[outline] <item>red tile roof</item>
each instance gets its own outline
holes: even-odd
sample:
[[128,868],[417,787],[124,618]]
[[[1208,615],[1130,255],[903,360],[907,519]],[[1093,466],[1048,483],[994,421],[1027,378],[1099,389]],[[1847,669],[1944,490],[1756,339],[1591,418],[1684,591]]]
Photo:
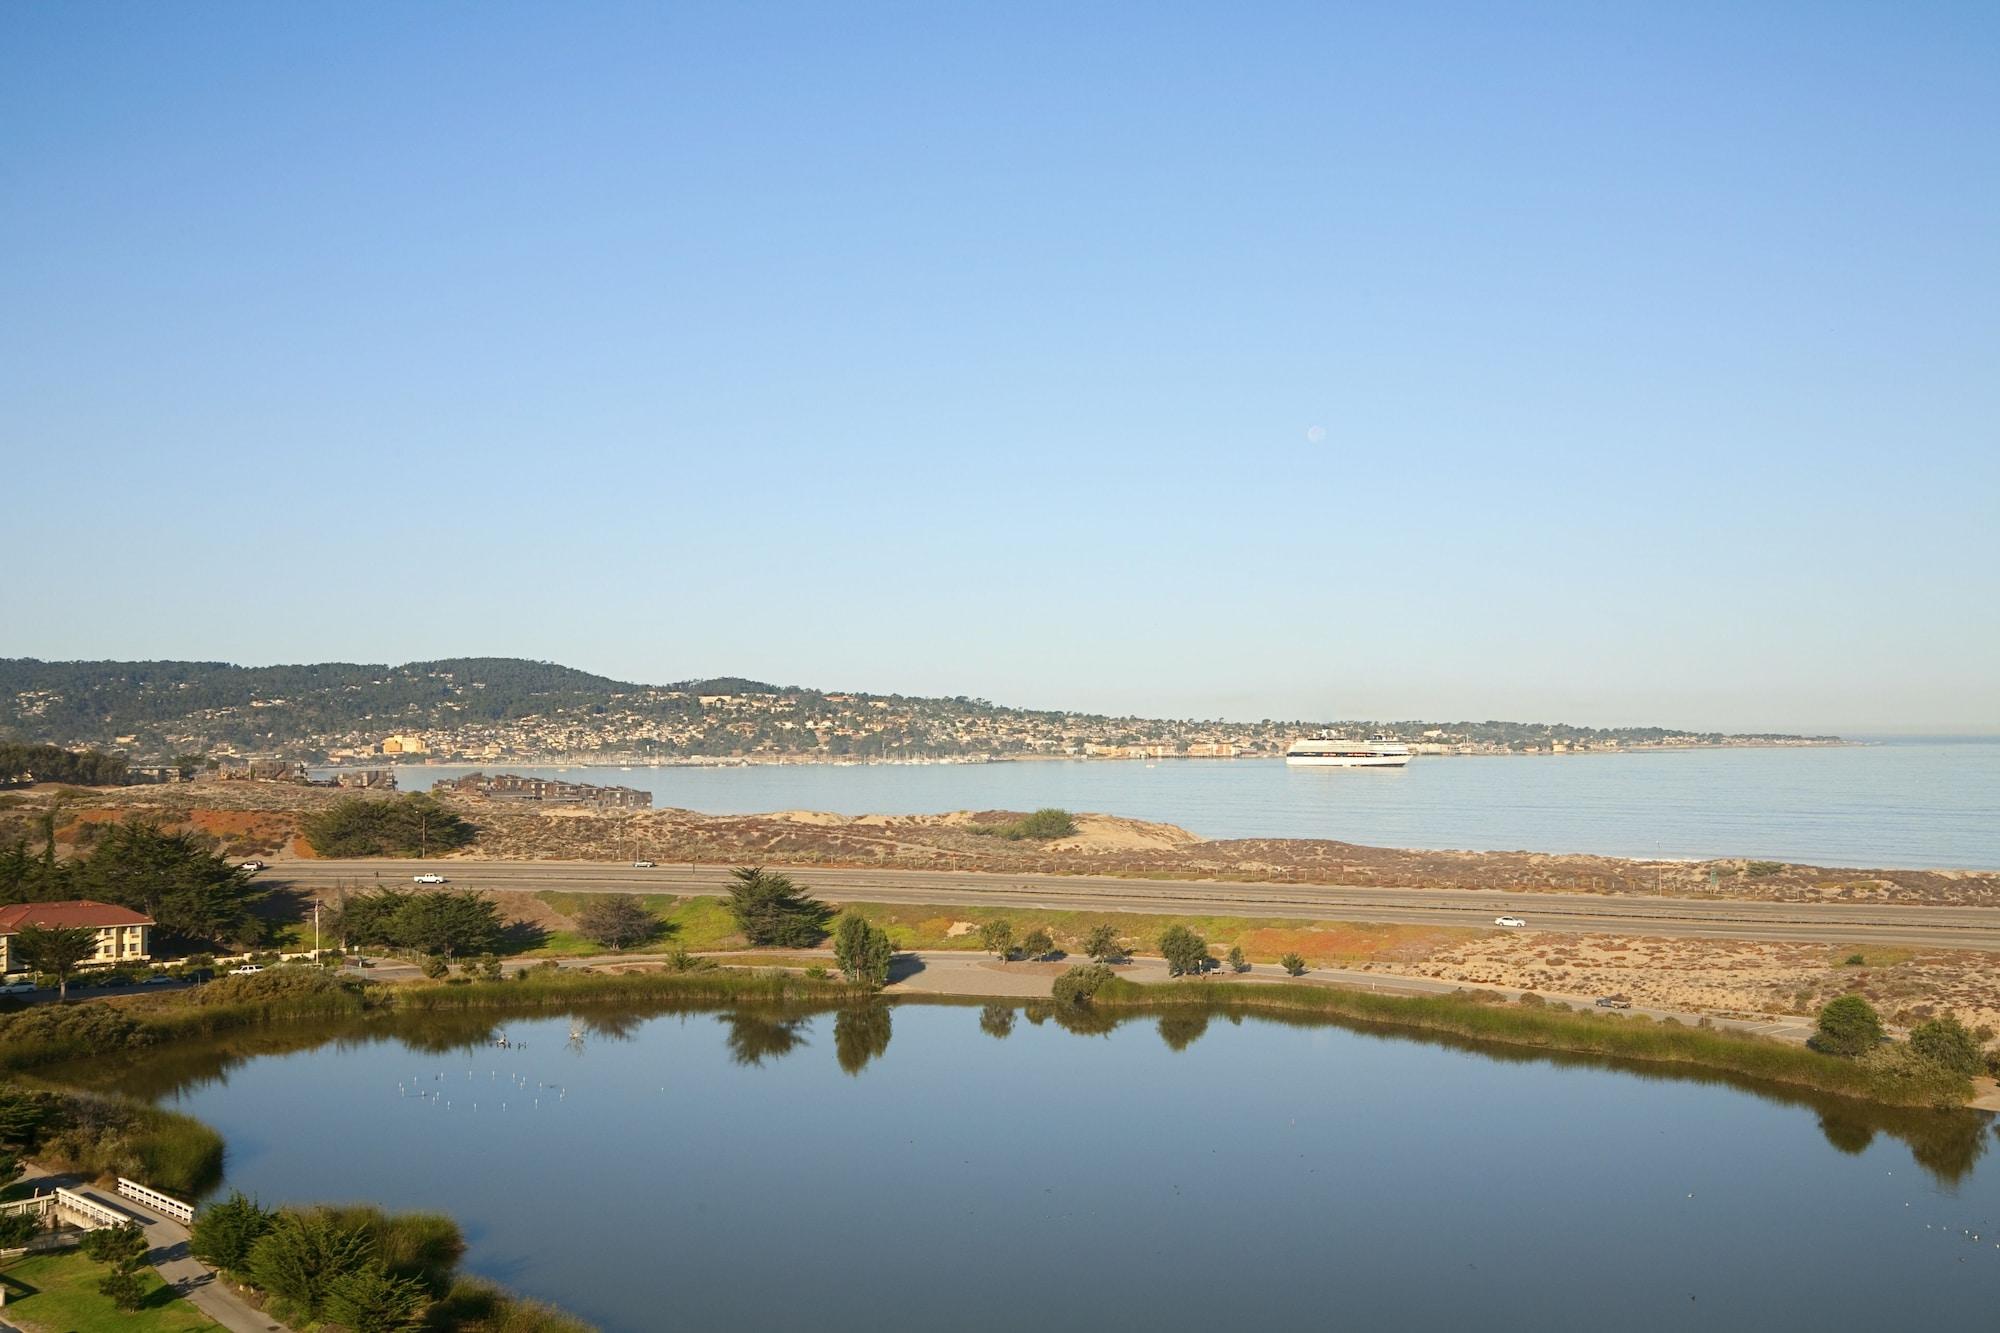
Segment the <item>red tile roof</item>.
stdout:
[[90,900],[76,900],[62,902],[21,904],[0,908],[0,935],[16,933],[26,926],[48,928],[131,926],[155,924],[151,918],[123,907]]

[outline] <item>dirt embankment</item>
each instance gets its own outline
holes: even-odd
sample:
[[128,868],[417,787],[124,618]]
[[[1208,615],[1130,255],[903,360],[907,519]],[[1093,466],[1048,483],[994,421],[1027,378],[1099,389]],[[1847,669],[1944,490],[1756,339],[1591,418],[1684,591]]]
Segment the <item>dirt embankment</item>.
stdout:
[[[1010,841],[975,830],[1011,822],[1021,812],[967,811],[935,816],[848,816],[801,811],[748,815],[706,815],[686,810],[610,813],[453,797],[447,799],[481,830],[465,857],[500,859],[700,860],[839,866],[1127,875],[1141,878],[1334,883],[1357,886],[1673,895],[1799,902],[1885,902],[2000,907],[2000,874],[1988,872],[1843,869],[1764,861],[1659,862],[1523,852],[1440,852],[1371,847],[1325,839],[1204,839],[1174,826],[1099,814],[1079,814],[1076,835],[1051,841]],[[297,833],[300,816],[346,797],[347,793],[281,784],[197,783],[188,785],[69,793],[58,836],[65,850],[87,848],[93,823],[140,816],[213,834],[230,855],[263,856],[311,855]],[[54,792],[9,793],[0,814],[0,838],[33,837],[36,819]]]

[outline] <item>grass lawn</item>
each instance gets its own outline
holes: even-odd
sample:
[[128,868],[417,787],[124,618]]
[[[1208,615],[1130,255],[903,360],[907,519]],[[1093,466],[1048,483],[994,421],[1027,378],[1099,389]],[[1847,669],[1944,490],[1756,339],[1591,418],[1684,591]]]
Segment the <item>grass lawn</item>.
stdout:
[[[679,947],[695,952],[743,947],[742,937],[722,898],[701,896],[681,897],[665,894],[633,895],[603,895],[551,890],[537,893],[535,897],[563,915],[572,917],[594,898],[606,896],[635,896],[641,904],[667,924],[659,937],[635,951],[659,952]],[[562,957],[595,955],[610,952],[572,932],[551,931],[541,945],[519,957]]]
[[184,1299],[174,1295],[150,1267],[140,1272],[147,1289],[146,1301],[138,1311],[122,1311],[96,1290],[96,1283],[110,1270],[72,1250],[25,1257],[0,1268],[9,1288],[7,1303],[0,1316],[32,1333],[194,1333],[221,1328]]

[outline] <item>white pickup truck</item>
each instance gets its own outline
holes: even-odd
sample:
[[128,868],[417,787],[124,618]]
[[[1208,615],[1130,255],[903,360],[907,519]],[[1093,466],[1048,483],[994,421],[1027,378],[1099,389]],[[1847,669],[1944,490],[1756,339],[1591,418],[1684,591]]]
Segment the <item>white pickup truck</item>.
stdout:
[[413,876],[413,883],[427,885],[441,885],[449,882],[444,875],[434,872],[425,872]]

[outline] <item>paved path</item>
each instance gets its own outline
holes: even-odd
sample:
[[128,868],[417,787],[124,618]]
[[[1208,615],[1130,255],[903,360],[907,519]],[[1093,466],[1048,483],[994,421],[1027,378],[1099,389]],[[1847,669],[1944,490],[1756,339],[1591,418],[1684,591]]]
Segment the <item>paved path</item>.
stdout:
[[[1003,964],[989,954],[970,951],[903,951],[897,954],[885,995],[924,994],[979,998],[1038,998],[1050,995],[1054,979],[1082,959],[1073,957],[1050,963],[1017,961]],[[1323,967],[1308,969],[1299,982],[1404,995],[1448,994],[1462,990],[1489,990],[1516,1000],[1524,991],[1503,986],[1469,986],[1460,982],[1369,971]],[[1695,1025],[1705,1020],[1715,1028],[1746,1032],[1803,1044],[1813,1031],[1812,1020],[1794,1015],[1764,1015],[1753,1018],[1727,1018],[1684,1010],[1633,1006],[1626,1012]],[[566,969],[661,963],[666,955],[631,953],[547,960],[509,960],[502,968],[508,974],[552,960]],[[1119,974],[1141,982],[1171,981],[1164,959],[1138,955],[1115,967]],[[1247,985],[1290,983],[1294,981],[1273,964],[1258,964],[1246,973],[1214,972],[1210,980]],[[1543,998],[1581,1008],[1594,1008],[1597,996],[1541,991]],[[368,973],[386,980],[420,973],[411,965],[387,962]],[[698,956],[751,960],[765,955],[747,951],[705,951]],[[773,963],[781,966],[800,954],[795,949]],[[824,961],[832,967],[830,950]]]
[[103,1205],[126,1213],[143,1224],[150,1248],[147,1256],[164,1281],[214,1322],[233,1333],[291,1333],[285,1326],[259,1311],[234,1292],[220,1276],[192,1257],[188,1249],[189,1232],[183,1225],[125,1197],[104,1191],[74,1175],[61,1175],[30,1163],[21,1180],[32,1188],[52,1189],[60,1185]]
[[[1306,884],[1252,884],[1216,880],[1160,881],[1101,876],[801,867],[792,871],[823,898],[839,901],[1039,907],[1070,910],[1208,914],[1491,927],[1496,914],[1521,915],[1533,930],[1811,942],[1835,945],[1892,944],[2000,950],[2000,908],[1764,901],[1482,890],[1412,889]],[[394,884],[406,888],[419,870],[439,871],[456,887],[504,891],[562,890],[715,895],[724,891],[727,867],[675,864],[648,870],[604,862],[513,862],[469,860],[280,861],[259,877],[266,883],[312,890]]]

